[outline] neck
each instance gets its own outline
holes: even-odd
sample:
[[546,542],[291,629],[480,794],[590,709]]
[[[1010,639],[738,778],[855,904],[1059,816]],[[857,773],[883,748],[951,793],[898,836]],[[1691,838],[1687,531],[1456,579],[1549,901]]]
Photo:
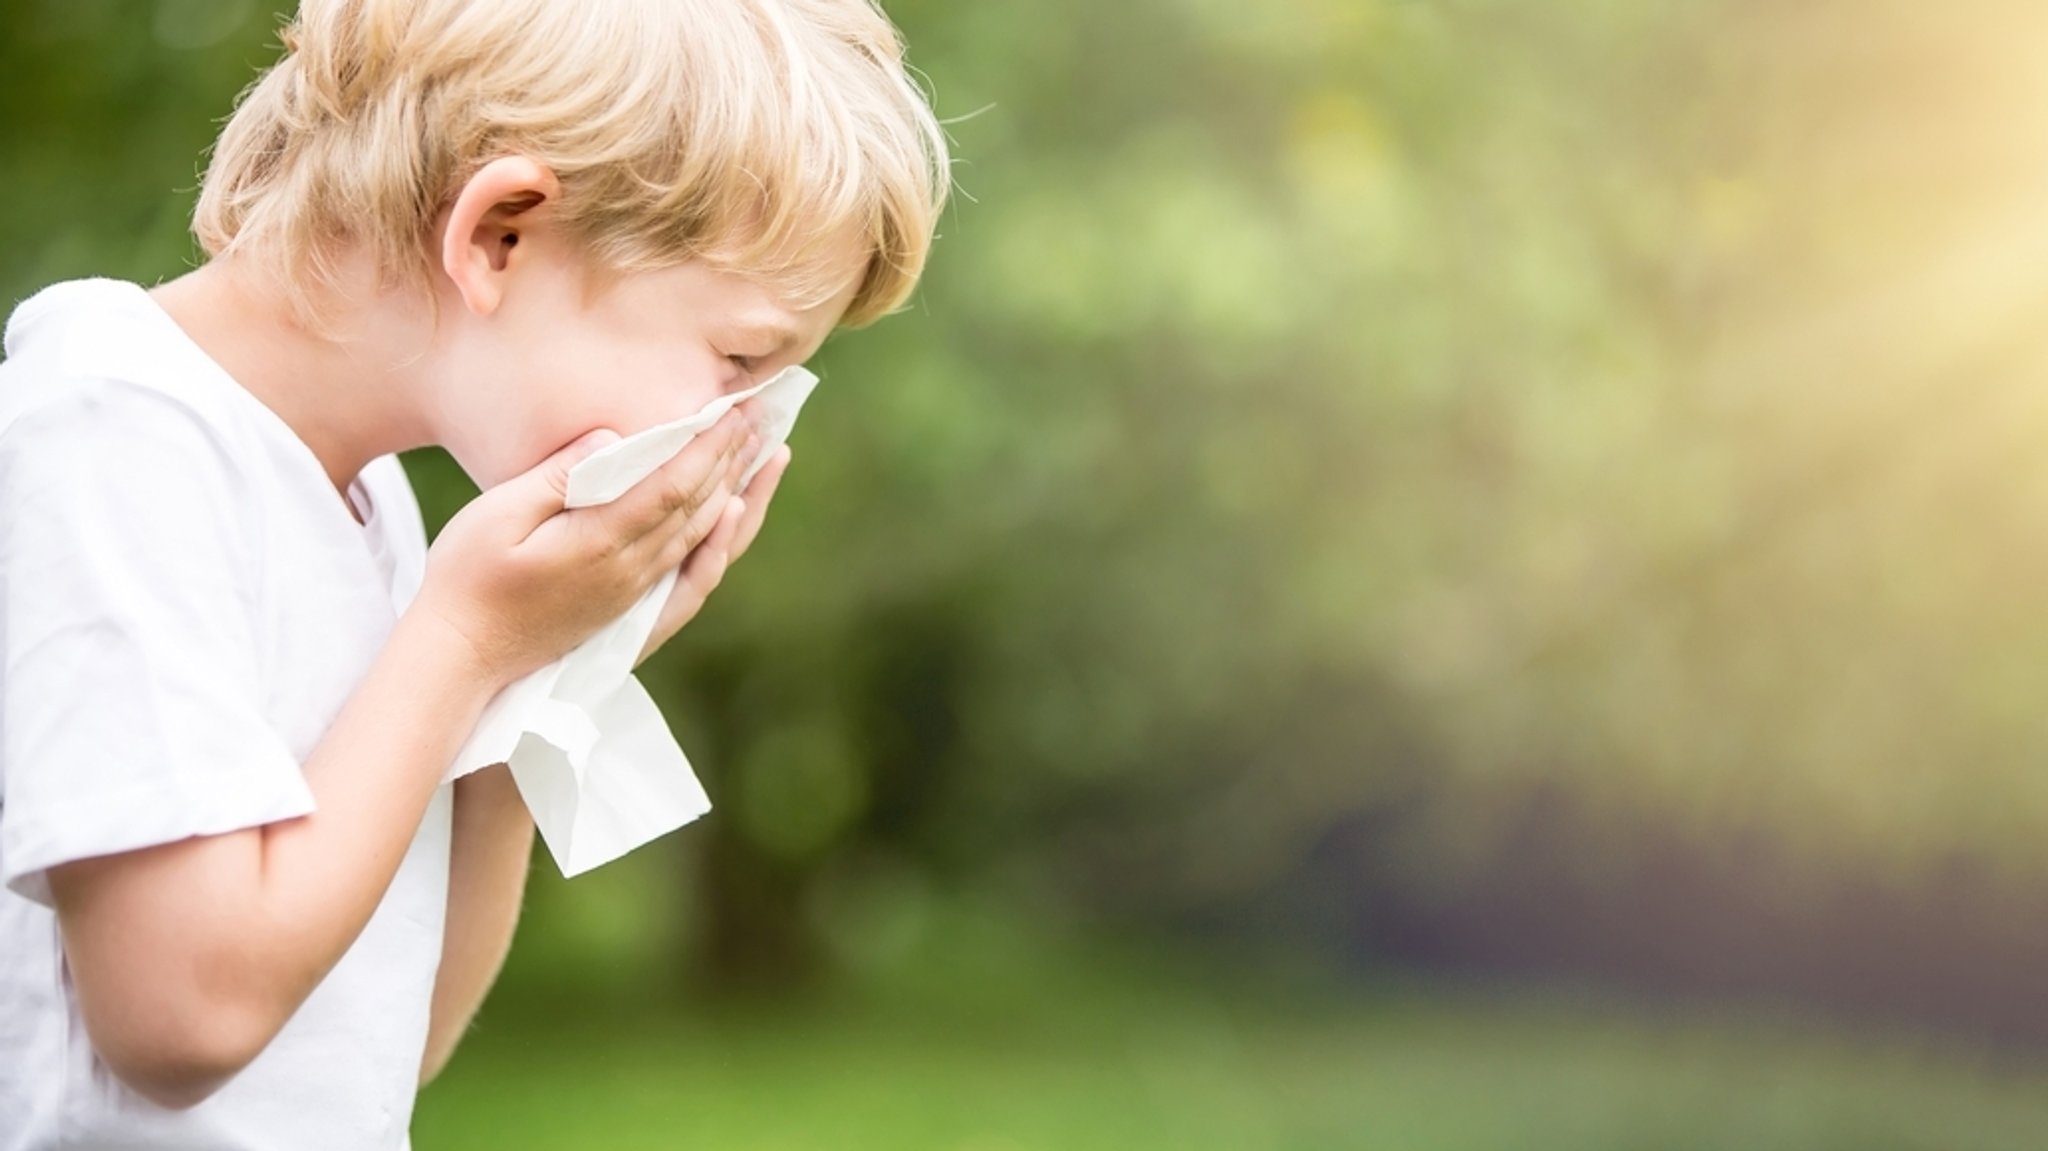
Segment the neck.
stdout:
[[366,289],[333,293],[349,303],[322,314],[331,335],[310,330],[298,320],[281,294],[256,271],[231,258],[216,261],[152,290],[151,295],[192,340],[290,428],[311,450],[338,491],[342,493],[372,459],[432,442],[429,395],[417,367],[432,338],[418,319],[423,309],[405,306],[376,291],[374,275],[352,277],[347,287]]

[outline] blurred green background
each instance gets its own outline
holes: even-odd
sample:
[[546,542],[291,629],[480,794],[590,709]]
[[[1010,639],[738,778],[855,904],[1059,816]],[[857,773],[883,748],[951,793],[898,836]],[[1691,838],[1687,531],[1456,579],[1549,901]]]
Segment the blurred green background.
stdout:
[[[828,344],[775,516],[702,616],[645,670],[716,803],[712,815],[628,859],[567,883],[539,855],[514,956],[473,1037],[419,1105],[418,1147],[1039,1150],[1077,1148],[2035,1148],[2048,1145],[2048,771],[2048,605],[2048,311],[2048,10],[2013,2],[1336,0],[898,1],[888,4],[952,127],[960,192],[913,308]],[[194,260],[185,225],[203,151],[238,89],[275,53],[276,5],[239,0],[7,0],[0,8],[0,298],[80,274],[166,279]],[[474,492],[443,455],[408,460],[434,523]]]

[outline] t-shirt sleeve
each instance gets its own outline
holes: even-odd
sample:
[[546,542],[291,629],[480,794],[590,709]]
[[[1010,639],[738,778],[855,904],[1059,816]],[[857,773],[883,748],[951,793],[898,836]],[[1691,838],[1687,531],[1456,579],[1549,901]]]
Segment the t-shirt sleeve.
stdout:
[[247,490],[219,431],[177,400],[144,387],[109,381],[75,381],[63,397],[38,405],[0,430],[0,819],[0,881],[16,893],[48,904],[47,869],[69,861],[251,827],[312,812],[314,801],[291,749],[265,716],[259,620],[262,574]]

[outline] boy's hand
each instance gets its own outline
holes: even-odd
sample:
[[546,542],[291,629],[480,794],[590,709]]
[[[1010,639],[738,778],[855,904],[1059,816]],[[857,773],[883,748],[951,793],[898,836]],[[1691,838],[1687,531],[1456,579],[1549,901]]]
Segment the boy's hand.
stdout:
[[730,500],[712,532],[690,554],[671,593],[662,608],[652,632],[635,661],[636,667],[696,616],[733,561],[742,556],[758,534],[769,503],[790,463],[792,451],[785,443],[762,466],[744,493]]
[[[735,539],[739,525],[728,511],[734,484],[759,445],[745,416],[735,410],[615,501],[593,507],[563,510],[570,466],[617,436],[607,431],[591,432],[527,472],[483,493],[452,518],[430,549],[425,579],[410,611],[425,612],[454,632],[475,657],[478,673],[495,683],[507,683],[557,658],[626,611],[668,571],[681,565],[719,528]],[[755,480],[754,488],[775,469],[771,463]]]

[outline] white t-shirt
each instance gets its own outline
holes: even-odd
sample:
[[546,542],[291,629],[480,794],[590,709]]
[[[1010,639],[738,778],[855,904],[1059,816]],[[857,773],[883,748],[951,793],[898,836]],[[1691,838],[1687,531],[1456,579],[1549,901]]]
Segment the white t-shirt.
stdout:
[[378,653],[424,572],[425,538],[413,492],[395,456],[373,460],[348,489],[359,524],[306,444],[203,352],[137,284],[90,279],[52,286],[19,306],[8,325],[0,374],[0,913],[0,1151],[60,1148],[402,1148],[419,1075],[446,906],[452,791],[439,789],[392,884],[362,934],[265,1051],[228,1085],[189,1111],[163,1110],[130,1091],[93,1054],[69,977],[44,871],[63,862],[303,816],[315,805],[299,768]]

